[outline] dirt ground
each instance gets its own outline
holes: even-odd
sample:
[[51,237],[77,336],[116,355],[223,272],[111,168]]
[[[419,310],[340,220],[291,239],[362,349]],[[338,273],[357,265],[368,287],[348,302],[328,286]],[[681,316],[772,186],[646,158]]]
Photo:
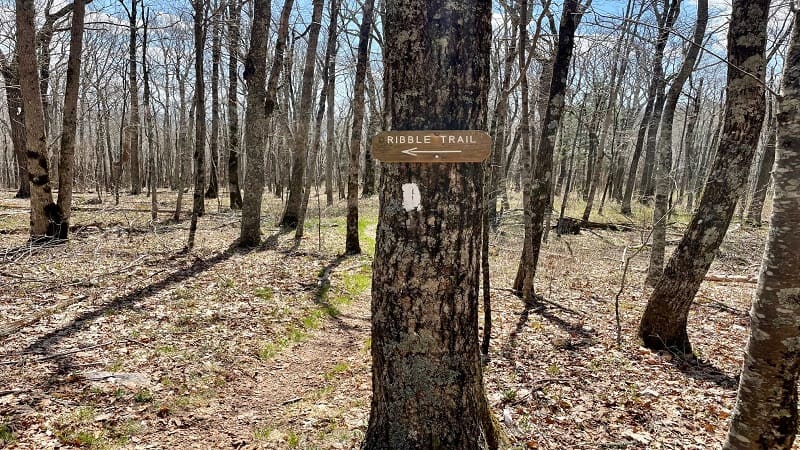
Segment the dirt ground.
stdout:
[[[208,214],[201,219],[195,249],[182,253],[188,234],[188,210],[180,223],[169,223],[175,196],[162,193],[160,221],[151,223],[148,198],[123,196],[121,205],[91,203],[94,194],[77,195],[71,239],[66,245],[34,249],[27,246],[27,203],[0,191],[0,447],[27,449],[68,448],[148,448],[357,449],[366,429],[370,402],[369,295],[377,206],[374,199],[361,202],[362,257],[343,257],[345,203],[318,210],[314,199],[301,243],[273,227],[281,210],[280,199],[266,198],[263,228],[267,242],[253,251],[230,247],[238,234],[238,216],[227,208],[227,199],[206,201]],[[492,237],[491,260],[494,326],[489,360],[485,368],[486,390],[492,409],[516,449],[717,449],[724,439],[735,397],[748,323],[747,313],[755,284],[743,282],[705,282],[691,312],[689,327],[698,358],[690,362],[641,349],[634,333],[648,294],[643,282],[648,260],[647,247],[636,253],[647,232],[597,231],[548,239],[537,276],[537,290],[545,299],[543,306],[527,307],[510,291],[522,238],[520,211],[512,210]],[[748,276],[757,272],[766,232],[733,226],[710,272],[714,274]],[[623,258],[632,256],[627,283],[619,299],[622,343],[616,344],[615,297],[620,288]],[[675,223],[668,238],[679,239],[681,223]],[[592,218],[620,222],[620,215]],[[647,220],[645,210],[632,223]]]

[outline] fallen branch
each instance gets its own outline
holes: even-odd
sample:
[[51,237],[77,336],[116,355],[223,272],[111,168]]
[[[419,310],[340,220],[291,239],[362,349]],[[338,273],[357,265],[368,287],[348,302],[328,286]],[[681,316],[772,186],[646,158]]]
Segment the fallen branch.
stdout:
[[732,275],[727,275],[707,274],[704,278],[705,281],[716,282],[744,283],[754,284],[758,282],[758,277],[755,275],[740,276]]

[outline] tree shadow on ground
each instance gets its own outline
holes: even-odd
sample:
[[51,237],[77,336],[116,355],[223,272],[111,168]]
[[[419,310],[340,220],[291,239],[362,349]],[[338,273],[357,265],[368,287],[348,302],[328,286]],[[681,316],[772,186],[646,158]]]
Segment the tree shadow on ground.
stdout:
[[732,376],[724,372],[711,362],[701,358],[676,356],[671,360],[672,365],[686,376],[699,381],[712,383],[727,390],[734,391],[738,388],[739,380],[739,376]]
[[[334,270],[340,266],[345,261],[350,258],[345,255],[338,255],[335,259],[331,260],[322,270],[316,284],[316,288],[314,298],[314,303],[319,306],[329,311],[335,311],[339,308],[332,303],[328,294],[331,286],[331,282],[330,277]],[[342,319],[346,317],[358,319],[356,317],[338,314],[329,314],[328,318],[335,323],[336,327],[346,332],[352,333],[358,331],[359,328],[348,324]]]
[[578,343],[570,343],[561,348],[568,350],[577,350],[578,348],[588,346],[593,342],[596,335],[595,331],[585,329],[581,323],[573,323],[551,311],[551,309],[556,309],[564,313],[582,317],[583,313],[576,311],[540,296],[536,296],[534,301],[524,303],[524,307],[515,326],[514,330],[510,333],[509,346],[514,347],[520,335],[528,323],[531,314],[535,314],[551,323],[566,332],[571,336],[581,339]]

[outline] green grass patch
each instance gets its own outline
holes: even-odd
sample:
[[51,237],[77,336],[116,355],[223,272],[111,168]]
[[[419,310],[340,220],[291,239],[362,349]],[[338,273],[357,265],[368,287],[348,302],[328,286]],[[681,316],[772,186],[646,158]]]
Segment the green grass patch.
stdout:
[[261,360],[266,361],[271,359],[281,351],[285,348],[288,343],[285,339],[282,338],[274,342],[267,343],[262,346],[261,347],[258,352],[258,356]]
[[253,430],[253,436],[255,440],[268,440],[275,429],[272,425],[268,425],[266,426],[258,427]]
[[135,393],[134,397],[134,401],[138,403],[151,403],[154,398],[153,394],[147,389],[140,389]]
[[290,430],[287,436],[286,441],[288,448],[293,448],[291,449],[299,448],[301,441],[301,437],[292,430]]
[[359,239],[361,240],[362,250],[363,253],[370,256],[374,255],[375,249],[375,237],[370,233],[368,233],[367,228],[377,224],[377,220],[364,218],[363,219],[359,219],[358,226]]
[[336,376],[349,370],[350,368],[348,364],[344,362],[338,362],[334,367],[327,371],[325,373],[323,376],[326,381],[329,381],[337,377]]
[[10,426],[4,423],[0,423],[0,444],[9,444],[15,442],[15,438]]
[[267,301],[271,300],[274,296],[274,292],[273,288],[269,287],[264,287],[262,288],[257,288],[254,293],[255,293],[256,297],[257,297],[265,301]]
[[367,290],[371,285],[371,272],[368,268],[365,272],[363,267],[360,272],[343,274],[343,287],[346,292],[352,295],[357,295]]

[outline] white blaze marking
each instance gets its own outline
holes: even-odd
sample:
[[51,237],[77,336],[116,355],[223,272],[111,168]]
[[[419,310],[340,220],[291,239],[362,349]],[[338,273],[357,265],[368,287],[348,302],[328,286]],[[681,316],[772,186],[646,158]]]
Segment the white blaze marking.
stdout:
[[414,183],[407,183],[402,185],[403,197],[403,206],[406,212],[409,212],[416,209],[420,206],[421,197],[420,192],[418,186]]

